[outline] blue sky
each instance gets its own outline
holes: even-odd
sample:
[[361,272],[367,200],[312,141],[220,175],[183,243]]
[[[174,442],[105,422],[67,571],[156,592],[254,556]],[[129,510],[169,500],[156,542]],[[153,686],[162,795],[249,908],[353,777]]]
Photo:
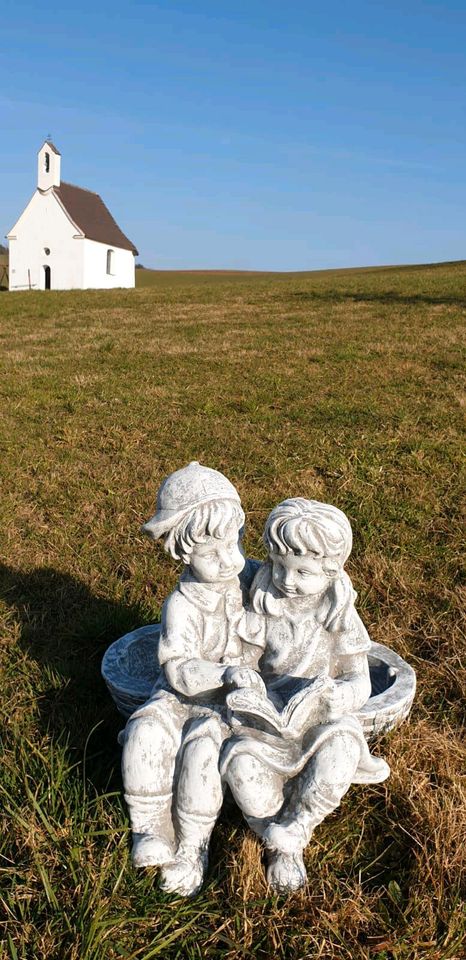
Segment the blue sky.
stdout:
[[102,0],[71,5],[3,0],[1,20],[0,87],[0,134],[2,165],[0,196],[0,237],[9,231],[36,186],[36,153],[49,132],[62,154],[62,179],[98,191],[125,232],[139,248],[142,263],[159,268],[229,268],[302,270],[328,267],[466,259],[466,3],[462,0],[439,2],[330,2],[258,0],[136,3]]

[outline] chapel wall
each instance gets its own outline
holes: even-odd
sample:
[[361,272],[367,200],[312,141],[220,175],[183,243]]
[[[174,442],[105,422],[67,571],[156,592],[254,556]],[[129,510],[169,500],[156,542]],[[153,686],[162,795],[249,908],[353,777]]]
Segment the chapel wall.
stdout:
[[[135,262],[133,252],[88,239],[82,240],[83,248],[83,288],[107,289],[118,288],[135,288]],[[108,256],[111,251],[110,262],[110,272],[107,274]]]
[[52,290],[80,289],[83,285],[83,240],[75,239],[76,229],[71,223],[53,194],[43,194],[36,192],[15,226],[10,236],[9,273],[10,291],[17,291],[46,289],[46,267],[50,268],[50,285]]

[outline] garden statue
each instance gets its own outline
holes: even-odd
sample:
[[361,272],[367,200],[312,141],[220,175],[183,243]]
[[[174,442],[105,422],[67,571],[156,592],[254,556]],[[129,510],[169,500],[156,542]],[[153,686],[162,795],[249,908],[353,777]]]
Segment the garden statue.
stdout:
[[237,491],[223,474],[194,462],[170,475],[159,488],[156,513],[142,528],[154,539],[163,537],[165,549],[185,566],[179,582],[163,606],[161,624],[138,629],[111,645],[103,660],[103,675],[118,706],[129,719],[120,737],[123,748],[122,773],[133,836],[132,860],[136,867],[159,866],[163,889],[190,897],[200,889],[206,871],[209,841],[228,786],[252,830],[265,842],[268,884],[280,893],[296,890],[307,881],[302,854],[316,826],[337,807],[350,785],[382,782],[390,773],[386,761],[371,754],[367,740],[378,731],[392,728],[409,712],[415,691],[415,672],[382,644],[372,644],[354,606],[355,594],[344,566],[353,545],[350,523],[339,508],[303,498],[287,499],[272,510],[263,533],[269,559],[263,564],[245,559],[242,547],[244,515]]

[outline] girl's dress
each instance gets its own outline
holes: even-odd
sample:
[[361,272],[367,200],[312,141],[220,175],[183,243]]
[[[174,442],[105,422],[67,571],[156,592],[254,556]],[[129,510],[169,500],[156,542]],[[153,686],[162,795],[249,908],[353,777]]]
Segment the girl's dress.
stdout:
[[[259,670],[267,686],[268,695],[280,710],[303,685],[303,679],[313,679],[322,675],[337,679],[352,671],[360,672],[361,655],[366,656],[370,646],[368,634],[354,607],[355,593],[345,572],[341,585],[341,596],[346,598],[340,611],[333,605],[328,591],[313,604],[309,597],[286,598],[278,594],[272,583],[270,563],[266,563],[258,571],[251,589],[254,605],[273,609],[273,614],[250,611],[240,627],[246,623],[249,640],[264,650],[259,663]],[[360,746],[360,759],[353,783],[374,783],[385,779],[389,772],[386,762],[371,755],[360,722],[351,712],[335,721],[312,724],[297,740],[287,740],[261,728],[261,724],[242,728],[227,741],[222,752],[221,768],[224,774],[233,756],[244,753],[253,755],[272,770],[288,779],[297,776],[320,747],[339,731],[350,733]],[[353,709],[355,713],[363,704],[358,702]]]

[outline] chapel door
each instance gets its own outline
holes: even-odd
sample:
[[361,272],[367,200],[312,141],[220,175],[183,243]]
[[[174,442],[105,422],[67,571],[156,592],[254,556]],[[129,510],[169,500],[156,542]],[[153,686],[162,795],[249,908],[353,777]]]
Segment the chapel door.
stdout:
[[51,288],[51,270],[50,266],[46,265],[45,267],[44,265],[44,289],[46,290],[50,290]]

